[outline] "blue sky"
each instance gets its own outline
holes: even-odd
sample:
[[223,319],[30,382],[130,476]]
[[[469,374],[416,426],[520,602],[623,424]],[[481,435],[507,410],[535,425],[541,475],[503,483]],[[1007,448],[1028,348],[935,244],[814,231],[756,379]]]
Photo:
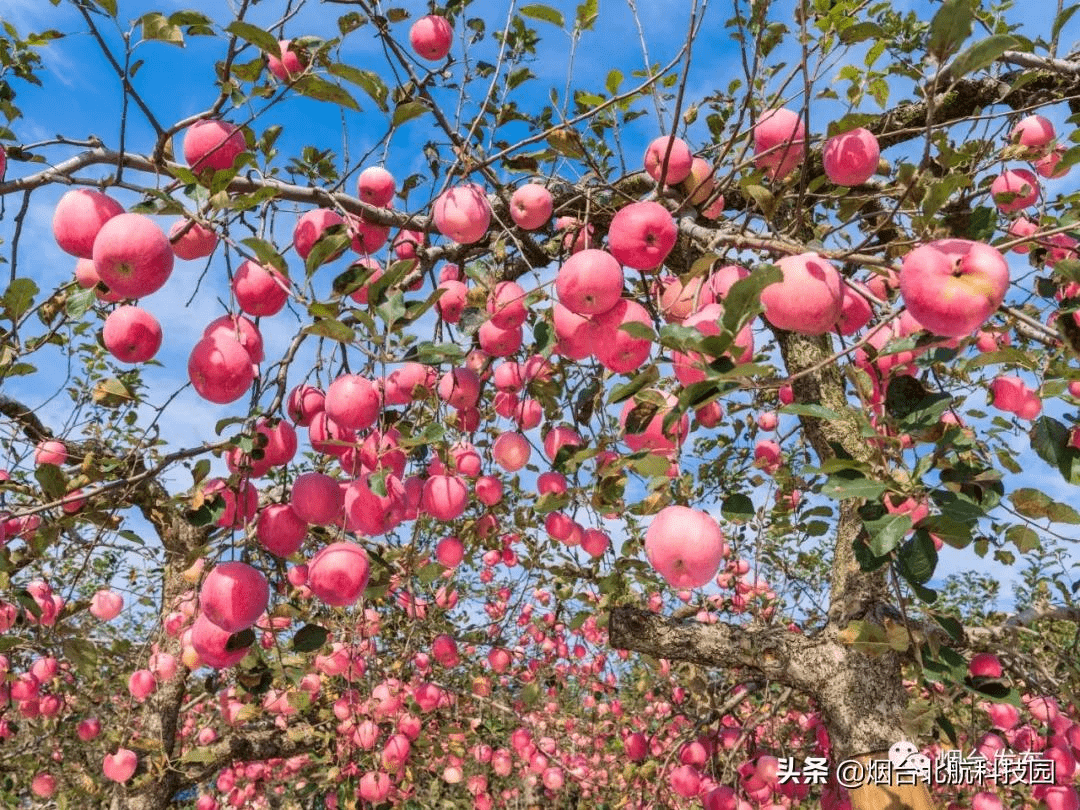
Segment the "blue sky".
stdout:
[[[3,13],[24,32],[53,26],[69,35],[41,51],[48,69],[45,89],[20,86],[19,103],[26,115],[14,128],[23,143],[50,138],[58,131],[77,138],[93,133],[114,147],[117,139],[120,97],[115,76],[102,58],[80,18],[65,5],[58,9],[39,0],[12,0]],[[145,372],[154,403],[164,402],[182,382],[187,353],[203,325],[224,312],[218,297],[226,296],[220,251],[192,304],[178,307],[205,268],[202,262],[178,262],[168,286],[144,302],[162,323],[167,339],[159,357],[166,366]],[[291,94],[259,119],[258,128],[277,122],[287,125],[278,147],[285,157],[306,144],[340,152],[346,136],[353,169],[378,162],[383,152],[377,143],[387,121],[358,89],[349,87],[365,111],[360,115]],[[134,80],[165,125],[202,110],[214,99],[213,62],[223,54],[221,39],[192,37],[184,49],[156,42],[139,46],[135,56],[147,61]],[[612,68],[623,71],[627,88],[643,64],[638,34],[626,4],[603,2],[597,30],[585,34],[576,51],[572,89],[597,89]],[[56,249],[49,227],[53,207],[65,188],[55,187],[35,192],[22,245],[20,273],[30,273],[44,290],[69,279],[74,260]],[[714,1],[696,44],[687,100],[723,87],[738,74],[734,49],[723,24],[731,9]],[[679,47],[687,27],[688,5],[646,0],[638,3],[652,63],[667,63]],[[188,389],[174,402],[165,428],[168,439],[184,446],[216,438],[212,428],[217,419],[237,413],[234,406],[210,406]],[[549,24],[537,22],[542,56],[528,65],[538,77],[521,101],[543,105],[549,84],[564,92],[569,35]],[[421,146],[434,134],[430,116],[409,123],[393,140],[386,164],[398,179],[427,169]],[[623,139],[629,170],[634,170],[648,140],[670,125],[671,103],[660,123],[651,102],[637,102],[648,114],[627,126]],[[1027,450],[1026,439],[1020,435],[1014,448],[1025,469],[1023,485],[1036,487],[1067,503],[1076,493]],[[336,16],[349,7],[308,4],[285,27],[286,36],[336,36]],[[50,398],[56,388],[30,378],[11,383],[15,392],[40,408],[41,417],[53,425],[63,424],[67,414],[65,395]],[[1009,583],[1017,571],[969,552],[945,551],[939,573],[973,567]],[[384,58],[369,27],[349,37],[342,58],[352,66],[382,66]],[[284,312],[261,324],[269,358],[279,354],[302,321]],[[220,3],[192,2],[135,3],[120,1],[123,21],[152,9],[165,11],[202,7],[224,20]],[[130,110],[129,145],[138,152],[147,149],[153,135],[137,110]],[[492,0],[473,4],[467,15],[485,18],[489,31],[505,19],[505,6]],[[255,4],[249,19],[258,25],[273,22],[283,3]],[[814,110],[814,132],[820,136],[829,117],[844,110],[828,103]],[[9,197],[0,235],[8,241],[17,200]],[[1054,192],[1075,190],[1080,175],[1076,170],[1071,177],[1053,183]],[[1068,131],[1066,108],[1046,111],[1061,131]],[[1047,400],[1046,411],[1060,417],[1073,411],[1064,402]],[[316,287],[325,291],[334,272],[324,268],[316,277]],[[416,207],[438,189],[423,187],[409,201]],[[777,59],[798,59],[791,44],[778,48]],[[32,170],[25,164],[9,163],[9,178]],[[571,20],[576,3],[552,2]],[[777,5],[778,19],[791,21],[790,4]],[[278,235],[287,241],[292,217],[285,215]],[[423,333],[429,332],[434,320],[429,316],[416,326]],[[128,205],[136,199],[117,190],[116,197]],[[1074,25],[1065,29],[1063,43],[1076,33]],[[181,471],[173,480],[184,487],[187,475]],[[62,156],[62,150],[42,152],[52,159]],[[703,143],[702,122],[692,130]],[[790,417],[784,417],[781,433],[791,428]],[[414,16],[425,6],[409,3]],[[57,350],[50,359],[58,363],[64,356]],[[1016,272],[1028,267],[1015,260]],[[256,57],[251,48],[242,61]],[[409,22],[397,24],[403,35]],[[980,403],[977,394],[967,405]],[[228,117],[240,120],[240,110]],[[289,263],[299,269],[294,255]]]

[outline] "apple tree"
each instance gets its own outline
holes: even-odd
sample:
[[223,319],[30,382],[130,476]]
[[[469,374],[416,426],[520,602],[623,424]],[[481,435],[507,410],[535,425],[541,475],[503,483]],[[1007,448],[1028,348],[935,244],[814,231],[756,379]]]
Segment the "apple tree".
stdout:
[[[1080,453],[1080,227],[1071,166],[1080,160],[1080,53],[1067,47],[1078,5],[1048,5],[1032,21],[1006,1],[947,0],[906,10],[866,0],[654,3],[327,0],[170,4],[136,0],[56,0],[0,10],[0,239],[0,802],[9,807],[262,807],[933,808],[1077,808],[1076,759],[1080,754],[1074,576]],[[1028,779],[960,778],[941,769],[957,751],[983,763],[1027,761]]]

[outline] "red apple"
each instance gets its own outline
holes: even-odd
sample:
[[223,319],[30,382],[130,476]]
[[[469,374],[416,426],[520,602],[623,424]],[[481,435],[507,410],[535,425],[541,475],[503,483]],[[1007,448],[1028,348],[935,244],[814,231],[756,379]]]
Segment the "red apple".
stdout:
[[308,588],[328,605],[336,607],[345,607],[356,602],[365,591],[370,566],[367,560],[367,554],[361,546],[353,542],[343,541],[328,545],[312,558],[308,566]]
[[441,234],[460,244],[472,244],[483,238],[489,228],[491,217],[491,209],[482,187],[475,184],[467,184],[449,189],[439,196],[434,204],[432,213],[434,224]]
[[1052,144],[1055,137],[1055,130],[1053,124],[1042,115],[1034,114],[1021,119],[1011,132],[1010,138],[1013,142],[1040,153]]
[[479,398],[480,386],[480,378],[474,371],[465,367],[458,367],[444,374],[439,383],[438,390],[439,397],[453,407],[460,409],[475,407]]
[[247,148],[242,130],[231,122],[215,120],[201,120],[188,127],[183,143],[184,159],[196,173],[208,168],[218,171],[231,168],[235,160]]
[[279,55],[266,54],[267,64],[271,73],[282,82],[293,81],[303,73],[305,68],[304,60],[298,50],[290,48],[291,40],[279,40],[278,47]]
[[571,311],[580,315],[590,315],[605,312],[611,309],[621,297],[624,279],[622,268],[619,263],[610,253],[595,249],[587,249],[574,254],[563,263],[556,278],[556,292],[560,302]]
[[450,568],[454,568],[462,562],[464,555],[464,544],[456,537],[451,536],[443,539],[437,544],[435,551],[436,560],[445,567]]
[[358,177],[358,196],[363,201],[377,207],[385,207],[391,203],[396,189],[395,181],[393,175],[384,168],[376,165],[363,170]]
[[1014,169],[1005,171],[995,179],[991,185],[991,194],[999,210],[1005,213],[1011,213],[1032,205],[1037,201],[1039,194],[1039,184],[1033,173],[1025,169]]
[[328,416],[342,428],[346,430],[363,430],[374,424],[378,419],[381,409],[380,394],[372,382],[359,375],[347,374],[339,377],[327,388],[324,405],[324,409]]
[[290,503],[296,516],[309,524],[326,525],[336,522],[340,516],[343,505],[344,495],[337,480],[330,476],[316,472],[309,472],[298,476],[292,485]]
[[454,324],[458,323],[466,304],[468,289],[464,283],[454,280],[446,280],[439,283],[438,288],[444,291],[436,302],[436,307],[441,317],[448,323]]
[[135,306],[121,306],[108,315],[103,328],[103,341],[107,350],[116,358],[127,363],[139,363],[148,361],[156,354],[162,343],[162,331],[159,323],[148,311]]
[[608,235],[610,253],[620,264],[641,270],[650,270],[661,265],[676,243],[678,234],[675,222],[669,211],[657,202],[645,201],[632,203],[619,210],[612,220]]
[[262,336],[257,327],[251,320],[242,315],[229,314],[218,318],[208,324],[203,333],[203,338],[213,338],[222,337],[237,341],[246,350],[252,363],[258,365],[264,358]]
[[134,775],[138,762],[138,758],[134,751],[124,748],[118,748],[116,752],[104,755],[103,772],[108,779],[120,783],[126,782]]
[[104,193],[88,189],[75,189],[64,193],[56,207],[52,223],[53,233],[58,245],[66,252],[80,258],[89,259],[93,258],[93,247],[97,234],[108,220],[123,213],[124,209],[119,203]]
[[777,328],[809,334],[823,334],[832,330],[842,314],[842,296],[840,275],[831,264],[815,253],[805,253],[783,257],[776,262],[782,273],[782,281],[766,286],[761,295],[765,318]]
[[626,401],[620,416],[620,425],[625,431],[624,439],[628,447],[633,451],[647,450],[662,453],[670,453],[676,449],[686,437],[689,427],[689,417],[685,412],[665,434],[663,427],[663,423],[668,413],[673,409],[679,400],[673,395],[664,391],[662,395],[667,403],[667,407],[660,407],[643,429],[633,432],[628,431],[627,424],[630,413],[637,407],[643,406],[633,398]]
[[269,265],[263,265],[247,260],[240,265],[233,277],[232,288],[240,309],[247,314],[255,316],[270,316],[278,313],[284,308],[289,296],[289,281],[280,271]]
[[515,224],[525,230],[535,230],[546,224],[551,219],[553,208],[553,197],[546,187],[534,183],[530,183],[517,188],[511,197],[509,212]]
[[706,202],[712,195],[715,188],[715,179],[713,167],[703,158],[693,157],[690,172],[681,184],[682,189],[687,195],[687,201],[693,205],[700,205]]
[[528,441],[522,434],[514,432],[502,432],[495,440],[492,447],[492,455],[498,465],[508,472],[514,472],[523,468],[530,458],[531,450]]
[[[293,231],[293,245],[301,259],[306,260],[318,239],[332,226],[345,224],[344,218],[334,210],[321,208],[306,212],[298,219]],[[339,252],[327,258],[327,262],[337,258],[345,251],[343,247]]]
[[688,588],[703,586],[715,576],[723,557],[724,537],[717,524],[706,512],[676,505],[664,508],[653,519],[646,533],[645,548],[649,562],[673,588]]
[[857,186],[867,181],[876,172],[880,155],[880,149],[876,138],[870,131],[863,128],[857,128],[831,138],[826,142],[823,152],[823,163],[826,174],[833,183],[844,186]]
[[230,633],[236,633],[252,626],[266,609],[269,599],[269,586],[266,578],[260,571],[242,562],[224,562],[215,566],[205,578],[199,591],[199,603],[203,616]]
[[287,557],[299,550],[307,534],[307,523],[297,516],[290,504],[270,504],[260,509],[256,527],[256,537],[267,550],[279,557]]
[[111,621],[122,611],[124,602],[122,595],[111,590],[98,590],[91,599],[89,612],[101,621]]
[[686,142],[676,137],[668,136],[660,136],[652,141],[645,152],[644,161],[644,169],[652,179],[659,182],[666,157],[667,169],[664,178],[667,184],[674,185],[683,181],[690,175],[693,161],[693,157],[689,147]]
[[131,299],[151,294],[162,287],[171,274],[175,258],[168,237],[149,217],[139,214],[123,213],[109,219],[101,228],[94,241],[93,255],[94,265],[99,277],[114,293]]
[[782,108],[765,111],[760,117],[753,130],[757,166],[766,170],[769,177],[774,178],[783,177],[801,164],[805,150],[805,127],[802,117],[796,112]]
[[318,413],[322,412],[324,408],[325,395],[321,390],[309,385],[299,385],[291,390],[287,402],[287,411],[290,418],[294,423],[304,427],[309,426],[313,417]]
[[423,488],[422,505],[425,512],[442,521],[451,521],[456,519],[464,513],[468,503],[468,490],[464,482],[456,476],[442,475],[432,475],[426,481]]
[[207,617],[200,613],[196,618],[190,630],[190,642],[191,646],[197,654],[200,662],[208,666],[219,669],[233,666],[246,656],[248,648],[242,647],[232,650],[228,650],[228,644],[231,634],[214,623]]
[[218,238],[215,232],[199,223],[181,219],[171,226],[168,234],[174,255],[178,258],[184,260],[193,260],[210,256],[217,245]]
[[205,337],[195,344],[188,361],[189,378],[198,394],[209,401],[219,404],[231,403],[242,397],[249,389],[254,379],[251,357],[245,347],[233,338],[224,336]]
[[524,300],[526,295],[525,291],[518,283],[511,281],[500,281],[489,295],[487,301],[487,310],[491,315],[491,323],[501,329],[511,329],[522,325],[526,320],[528,313]]
[[504,329],[499,327],[492,321],[486,321],[480,327],[477,333],[481,348],[485,353],[493,357],[507,357],[518,351],[522,344],[523,338],[523,331],[521,326]]
[[858,282],[845,281],[842,286],[842,310],[837,325],[837,329],[841,335],[851,335],[857,332],[869,323],[873,316],[873,310],[868,299],[855,290],[869,292],[865,286]]
[[652,327],[652,319],[647,310],[636,301],[621,299],[609,311],[592,316],[595,326],[594,338],[598,341],[594,346],[594,354],[603,366],[609,370],[618,373],[628,373],[641,368],[651,354],[653,343],[646,338],[635,337],[620,327],[626,324],[637,323]]
[[990,245],[959,239],[950,239],[930,242],[911,251],[905,256],[900,274],[900,291],[908,311],[925,328],[938,335],[957,337],[968,335],[983,324],[1002,302],[1009,283],[1009,268],[1001,254]]
[[453,30],[447,19],[441,16],[432,14],[422,17],[415,22],[410,29],[409,36],[410,43],[417,54],[428,61],[438,61],[443,59],[448,55],[453,41]]

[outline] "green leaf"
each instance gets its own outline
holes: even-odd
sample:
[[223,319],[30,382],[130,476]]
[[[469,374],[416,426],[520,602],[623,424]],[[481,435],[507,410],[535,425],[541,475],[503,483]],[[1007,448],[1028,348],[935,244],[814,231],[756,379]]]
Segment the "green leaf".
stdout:
[[616,95],[624,77],[623,73],[617,69],[612,69],[608,74],[605,81],[605,87],[612,96]]
[[63,640],[61,646],[65,658],[73,662],[80,671],[87,674],[97,674],[98,650],[95,644],[87,639],[79,637],[71,637]]
[[293,90],[307,97],[336,104],[359,112],[361,108],[351,94],[343,88],[313,74],[304,74],[291,85]]
[[900,544],[907,533],[912,527],[912,521],[909,514],[889,514],[875,521],[863,521],[871,536],[869,545],[870,551],[876,556],[882,556],[886,555]]
[[1075,4],[1064,9],[1057,16],[1054,21],[1051,32],[1051,39],[1056,41],[1060,32],[1064,26],[1080,8],[1080,4]]
[[641,390],[659,380],[660,375],[656,365],[652,364],[627,382],[614,387],[608,397],[608,404],[615,404],[625,401]]
[[50,499],[56,499],[65,494],[67,490],[67,479],[60,467],[53,464],[42,464],[36,467],[34,475],[42,489],[43,493]]
[[850,45],[870,39],[877,39],[886,38],[880,26],[876,23],[867,21],[868,22],[861,22],[851,25],[839,32],[839,38],[842,43]]
[[205,479],[209,473],[211,468],[211,462],[207,459],[200,459],[196,464],[192,471],[193,481],[193,485],[197,485]]
[[986,67],[991,64],[1006,51],[1018,49],[1022,44],[1020,40],[1010,35],[998,34],[988,37],[970,46],[958,54],[950,64],[948,69],[950,78],[954,80]]
[[751,519],[754,515],[755,511],[753,503],[749,497],[740,493],[735,493],[724,499],[722,506],[721,513],[724,518],[730,522],[737,523],[743,523]]
[[95,0],[96,3],[112,17],[116,17],[118,9],[116,0]]
[[901,575],[912,584],[924,585],[932,578],[938,561],[938,555],[933,540],[925,530],[919,529],[911,539],[902,545],[898,554],[899,567]]
[[954,641],[963,641],[964,637],[964,632],[963,625],[953,617],[930,612],[931,617],[943,628]]
[[334,63],[329,66],[328,71],[332,74],[358,85],[372,98],[383,112],[387,112],[389,108],[387,102],[389,91],[382,79],[373,71],[357,68],[340,63]]
[[249,248],[255,255],[259,263],[272,266],[287,276],[288,270],[286,262],[273,244],[265,240],[254,237],[249,237],[241,240],[241,244]]
[[292,641],[292,649],[298,652],[311,652],[321,648],[325,644],[329,634],[327,629],[318,625],[310,624],[305,624],[295,635]]
[[156,40],[178,45],[183,47],[184,43],[183,33],[178,25],[172,23],[162,14],[158,12],[153,12],[143,15],[139,20],[142,30],[143,40]]
[[1036,420],[1030,435],[1032,448],[1047,463],[1057,468],[1066,481],[1073,483],[1080,483],[1080,453],[1069,445],[1069,429],[1059,421],[1047,416],[1043,416]]
[[256,641],[255,632],[250,628],[231,635],[226,643],[226,651],[231,652],[250,647]]
[[408,121],[416,118],[429,112],[429,107],[424,102],[418,101],[410,101],[399,105],[395,108],[392,119],[392,126],[396,127]]
[[646,324],[634,321],[622,323],[618,328],[636,339],[642,339],[652,341],[656,341],[656,334],[654,330]]
[[1013,525],[1006,531],[1005,536],[1006,540],[1014,544],[1019,551],[1023,554],[1039,550],[1042,548],[1038,535],[1030,528],[1026,526]]
[[945,0],[933,18],[930,25],[930,36],[927,48],[928,53],[936,57],[939,63],[943,63],[949,56],[956,52],[971,33],[973,24],[973,17],[970,0]]
[[540,3],[521,7],[520,12],[522,15],[530,18],[548,22],[561,28],[565,26],[565,20],[563,14],[556,9]]
[[268,32],[247,22],[236,20],[228,25],[225,30],[229,33],[242,39],[254,45],[264,52],[278,56],[280,55],[280,46],[277,38]]
[[886,394],[885,405],[888,414],[899,421],[906,430],[936,425],[951,402],[951,396],[943,393],[932,393],[915,377],[904,375],[893,378],[889,383]]
[[319,319],[304,328],[304,333],[325,337],[343,343],[350,343],[356,340],[356,336],[354,330],[337,320]]
[[828,497],[839,500],[854,498],[875,499],[888,489],[888,485],[881,482],[867,478],[860,472],[852,470],[846,470],[830,475],[820,491]]
[[321,234],[312,247],[305,261],[305,271],[309,277],[323,264],[338,258],[351,243],[351,238],[345,224],[337,224],[329,227]]
[[782,280],[782,274],[778,266],[767,264],[757,268],[746,278],[738,280],[733,284],[724,300],[724,314],[722,323],[724,330],[736,335],[744,324],[763,310],[760,301],[761,292],[766,286]]
[[96,296],[93,288],[85,289],[81,287],[70,292],[67,297],[65,304],[65,310],[68,317],[74,320],[79,320],[93,305],[96,299]]
[[1032,519],[1049,519],[1053,521],[1072,524],[1080,523],[1080,514],[1070,506],[1055,501],[1043,492],[1032,488],[1021,488],[1010,494],[1009,498],[1018,513]]
[[592,29],[598,17],[598,0],[586,0],[577,6],[575,17],[575,27],[583,31]]
[[840,415],[833,410],[820,405],[798,403],[782,406],[778,413],[790,414],[821,419],[831,421],[839,420]]
[[8,287],[0,300],[9,319],[14,322],[32,307],[34,298],[40,291],[36,283],[29,278],[21,277],[13,280]]

